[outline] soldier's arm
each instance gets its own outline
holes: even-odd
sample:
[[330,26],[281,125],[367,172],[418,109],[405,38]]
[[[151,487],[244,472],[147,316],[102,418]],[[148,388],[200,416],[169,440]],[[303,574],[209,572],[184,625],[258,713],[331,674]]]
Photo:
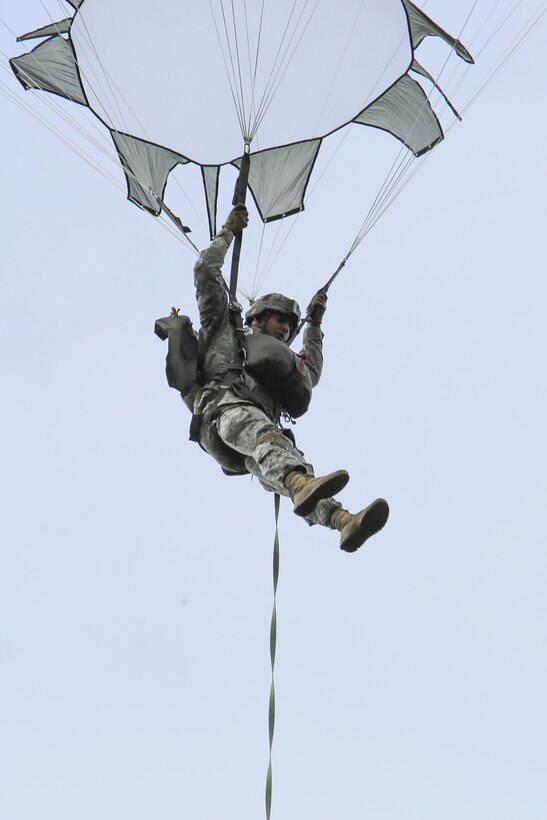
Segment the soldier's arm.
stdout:
[[196,295],[200,316],[201,327],[206,330],[224,321],[228,313],[228,301],[227,288],[221,273],[222,266],[228,249],[232,242],[234,234],[242,230],[248,224],[248,211],[244,205],[236,205],[230,213],[221,231],[215,238],[209,247],[201,253],[194,269],[194,279],[196,290]]
[[304,356],[306,366],[310,374],[313,388],[319,382],[323,366],[323,359],[322,346],[323,334],[320,325],[308,323],[305,325],[303,347],[299,354]]
[[221,322],[226,316],[228,312],[228,298],[225,284],[221,271],[227,251],[233,239],[233,233],[228,230],[223,230],[205,250],[201,252],[200,256],[194,268],[194,280],[196,291],[196,296],[200,317],[201,328],[207,329]]
[[323,334],[321,328],[322,321],[326,310],[327,300],[327,293],[320,289],[314,296],[307,309],[306,314],[306,325],[304,333],[304,346],[301,352],[305,357],[307,367],[311,377],[313,388],[318,383],[321,375],[323,364],[322,344]]

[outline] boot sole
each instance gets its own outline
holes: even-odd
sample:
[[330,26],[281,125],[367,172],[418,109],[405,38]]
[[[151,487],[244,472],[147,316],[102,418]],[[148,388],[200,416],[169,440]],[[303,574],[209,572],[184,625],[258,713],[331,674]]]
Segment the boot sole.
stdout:
[[347,484],[349,480],[349,474],[344,470],[340,470],[326,476],[322,479],[318,479],[319,483],[312,492],[311,490],[308,495],[301,499],[294,505],[294,514],[304,517],[312,513],[320,500],[328,498],[340,492]]
[[354,552],[362,546],[366,540],[381,530],[385,525],[389,516],[389,507],[387,502],[383,499],[377,499],[364,511],[360,527],[349,532],[345,538],[342,531],[340,547],[343,551],[350,552]]

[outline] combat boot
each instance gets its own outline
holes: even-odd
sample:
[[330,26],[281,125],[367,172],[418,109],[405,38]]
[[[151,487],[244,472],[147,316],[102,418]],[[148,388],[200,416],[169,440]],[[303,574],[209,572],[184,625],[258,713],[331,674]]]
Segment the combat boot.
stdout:
[[335,510],[331,515],[329,522],[330,527],[341,532],[340,548],[347,552],[353,552],[363,545],[367,539],[382,529],[388,520],[389,512],[388,503],[383,499],[377,499],[366,508],[357,514],[352,514],[342,508]]
[[309,476],[305,472],[298,470],[292,470],[286,476],[284,482],[294,504],[294,514],[301,516],[307,516],[313,511],[320,500],[328,498],[341,491],[349,481],[349,474],[344,470],[339,470],[322,477]]

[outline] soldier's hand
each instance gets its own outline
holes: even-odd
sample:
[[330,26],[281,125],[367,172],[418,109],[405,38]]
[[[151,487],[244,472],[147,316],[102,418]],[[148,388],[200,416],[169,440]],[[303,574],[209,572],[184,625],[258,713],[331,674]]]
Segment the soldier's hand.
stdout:
[[226,221],[223,226],[224,230],[228,230],[235,234],[239,233],[247,226],[249,219],[248,210],[244,204],[237,204],[232,210],[228,216]]
[[307,313],[306,315],[311,324],[316,325],[320,325],[327,308],[327,293],[321,290],[320,290],[313,297],[307,309]]

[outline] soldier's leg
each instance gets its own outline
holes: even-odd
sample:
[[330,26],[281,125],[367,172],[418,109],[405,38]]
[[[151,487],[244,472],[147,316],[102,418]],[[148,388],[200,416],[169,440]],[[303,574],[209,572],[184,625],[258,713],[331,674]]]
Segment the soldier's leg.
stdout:
[[306,520],[310,525],[317,524],[338,530],[340,534],[340,548],[347,552],[353,552],[363,545],[367,539],[381,530],[388,520],[389,510],[387,502],[383,499],[377,499],[358,513],[352,514],[343,508],[340,503],[331,498],[320,501],[310,515],[306,516]]
[[[305,517],[309,524],[317,524],[341,531],[340,548],[345,551],[352,552],[359,548],[370,536],[378,532],[386,523],[389,513],[387,502],[380,498],[357,514],[351,514],[330,496],[341,489],[349,478],[343,470],[318,479],[313,478],[313,468],[294,445],[259,408],[252,405],[235,405],[224,410],[215,423],[220,437],[226,445],[244,456],[246,466],[250,473],[256,476],[266,489],[293,498],[296,513]],[[308,486],[300,487],[298,482],[303,482]]]
[[257,477],[266,489],[291,497],[295,504],[294,511],[300,515],[307,515],[312,512],[319,500],[327,497],[341,490],[349,478],[345,471],[338,471],[323,477],[315,478],[312,465],[307,462],[301,452],[294,445],[258,407],[251,405],[236,405],[224,409],[216,422],[217,432],[224,443],[244,456],[245,465],[249,472]]
[[330,522],[332,514],[337,510],[342,509],[341,503],[333,498],[327,498],[319,502],[313,512],[306,516],[305,519],[309,525],[319,525],[333,529],[334,527]]
[[313,475],[313,466],[307,463],[302,455],[267,416],[259,408],[252,405],[236,405],[227,407],[218,418],[216,424],[218,434],[224,443],[244,456],[246,468],[262,482],[268,490],[288,496],[289,492],[284,483],[285,476],[292,470],[297,469],[308,475]]

